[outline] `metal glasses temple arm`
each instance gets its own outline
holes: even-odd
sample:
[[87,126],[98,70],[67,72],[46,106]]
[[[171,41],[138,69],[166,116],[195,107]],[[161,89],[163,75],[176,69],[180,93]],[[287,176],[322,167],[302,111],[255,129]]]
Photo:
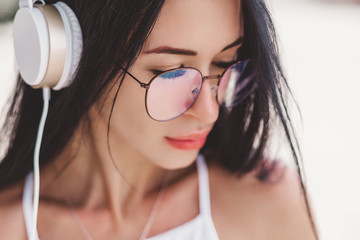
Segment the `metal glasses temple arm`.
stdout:
[[149,89],[150,85],[150,84],[142,82],[139,80],[129,72],[124,70],[124,69],[122,70],[126,71],[124,72],[131,76],[134,80],[138,82],[142,88]]

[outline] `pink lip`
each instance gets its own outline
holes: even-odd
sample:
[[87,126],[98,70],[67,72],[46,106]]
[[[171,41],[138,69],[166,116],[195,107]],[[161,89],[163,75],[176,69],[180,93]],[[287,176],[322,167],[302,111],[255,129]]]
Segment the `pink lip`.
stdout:
[[199,149],[203,147],[205,143],[210,130],[204,132],[191,134],[186,136],[172,137],[165,137],[165,138],[170,145],[175,148],[183,150],[190,150]]

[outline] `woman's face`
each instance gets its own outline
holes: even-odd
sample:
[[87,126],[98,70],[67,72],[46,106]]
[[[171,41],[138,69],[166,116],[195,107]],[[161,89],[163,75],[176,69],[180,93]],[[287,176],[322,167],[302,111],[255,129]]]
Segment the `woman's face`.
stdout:
[[[166,0],[162,10],[138,58],[129,70],[131,74],[141,81],[147,83],[155,75],[153,70],[162,71],[182,66],[197,68],[205,76],[214,74],[225,70],[218,67],[220,63],[232,62],[236,56],[236,52],[241,43],[232,44],[243,37],[243,27],[241,21],[240,0]],[[132,78],[127,73],[120,90],[113,111],[110,128],[110,144],[112,151],[120,148],[124,155],[133,154],[166,169],[175,169],[185,167],[193,162],[204,143],[208,134],[218,117],[219,109],[215,94],[210,90],[214,82],[209,80],[205,80],[196,101],[184,114],[170,121],[160,122],[151,119],[146,112],[145,103],[145,90]],[[109,111],[100,116],[107,122]],[[114,95],[115,87],[107,100],[111,101]],[[164,47],[173,49],[164,51]],[[225,50],[229,45],[236,45]]]

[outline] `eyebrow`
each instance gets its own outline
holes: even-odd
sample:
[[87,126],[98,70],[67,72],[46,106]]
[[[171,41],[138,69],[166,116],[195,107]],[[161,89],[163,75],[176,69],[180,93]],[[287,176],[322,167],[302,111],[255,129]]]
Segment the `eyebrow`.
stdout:
[[[196,56],[197,54],[197,52],[192,50],[187,49],[175,48],[167,46],[162,46],[154,49],[143,52],[146,54],[150,54],[154,53],[159,54],[172,54],[177,55]],[[221,50],[221,52],[226,51],[226,50],[241,44],[243,43],[243,37],[239,37],[239,38]]]
[[239,37],[239,38],[235,40],[235,41],[224,48],[221,52],[225,51],[226,50],[241,44],[243,44],[243,37]]
[[160,54],[170,54],[181,55],[194,56],[198,55],[196,54],[198,53],[192,50],[183,49],[170,47],[168,46],[163,46],[150,50],[144,52],[147,54],[155,53]]

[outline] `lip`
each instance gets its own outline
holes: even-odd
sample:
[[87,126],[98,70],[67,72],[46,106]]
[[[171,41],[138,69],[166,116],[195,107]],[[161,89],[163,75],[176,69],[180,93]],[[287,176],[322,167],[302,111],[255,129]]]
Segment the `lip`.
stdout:
[[165,140],[173,147],[182,150],[192,150],[199,149],[203,147],[206,141],[207,137],[211,130],[207,130],[202,132],[190,134],[185,136],[171,137],[165,137]]

